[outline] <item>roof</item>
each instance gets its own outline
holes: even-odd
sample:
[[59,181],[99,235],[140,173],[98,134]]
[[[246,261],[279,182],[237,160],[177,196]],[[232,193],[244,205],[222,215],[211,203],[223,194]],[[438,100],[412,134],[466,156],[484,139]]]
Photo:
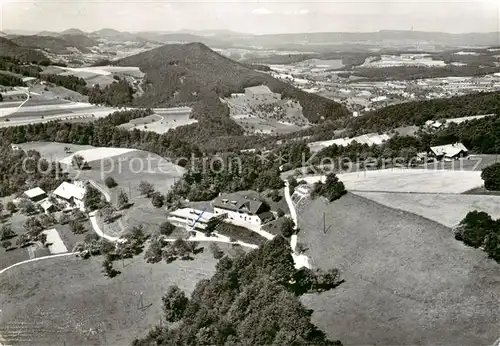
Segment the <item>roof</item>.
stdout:
[[29,198],[33,198],[38,196],[46,194],[46,192],[42,189],[39,187],[35,187],[35,188],[25,191],[24,194],[25,195]]
[[57,196],[61,197],[65,199],[75,198],[79,200],[83,200],[85,193],[86,192],[84,188],[77,186],[74,184],[66,182],[63,182],[53,193]]
[[454,143],[456,144],[451,144],[439,146],[431,147],[430,149],[436,156],[440,156],[445,155],[443,156],[451,157],[455,156],[461,152],[468,152],[468,149],[461,143]]
[[260,199],[260,197],[258,193],[254,191],[244,191],[230,194],[222,194],[214,200],[213,205],[218,208],[234,211],[239,211],[254,215],[258,213],[261,208],[264,204]]
[[55,207],[54,204],[53,204],[47,199],[43,201],[40,204],[40,205],[45,211],[52,207]]
[[175,210],[169,213],[169,217],[176,217],[184,219],[186,219],[199,220],[196,222],[206,223],[211,220],[214,216],[214,214],[210,212],[191,208],[183,208]]

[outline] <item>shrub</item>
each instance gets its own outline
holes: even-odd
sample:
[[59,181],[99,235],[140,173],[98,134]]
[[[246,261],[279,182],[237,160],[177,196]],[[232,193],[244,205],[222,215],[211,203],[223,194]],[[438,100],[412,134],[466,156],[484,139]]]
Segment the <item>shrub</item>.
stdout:
[[216,243],[211,243],[210,245],[210,249],[212,253],[214,258],[218,260],[219,259],[221,259],[224,255],[224,253]]
[[164,204],[165,198],[163,195],[158,192],[154,192],[151,197],[152,197],[151,201],[154,207],[159,208],[161,208]]
[[483,169],[481,176],[481,177],[484,181],[485,188],[488,190],[495,191],[500,191],[500,163],[496,163]]
[[108,176],[108,177],[105,178],[104,182],[107,187],[110,188],[116,187],[118,185],[113,177]]
[[6,240],[2,242],[2,247],[3,247],[7,250],[12,246],[12,242],[7,240]]
[[284,218],[281,223],[280,228],[281,233],[285,238],[289,238],[290,237],[295,233],[294,228],[295,225],[294,224],[293,220],[290,218]]
[[327,175],[325,183],[319,182],[315,183],[311,196],[314,198],[321,196],[325,197],[329,202],[336,200],[340,198],[347,193],[344,185],[333,172],[332,174]]
[[283,217],[285,214],[285,212],[280,208],[278,208],[277,212],[277,216],[279,217]]
[[171,235],[175,229],[176,227],[172,224],[170,222],[166,221],[167,222],[163,222],[159,227],[159,230],[160,234],[167,236]]

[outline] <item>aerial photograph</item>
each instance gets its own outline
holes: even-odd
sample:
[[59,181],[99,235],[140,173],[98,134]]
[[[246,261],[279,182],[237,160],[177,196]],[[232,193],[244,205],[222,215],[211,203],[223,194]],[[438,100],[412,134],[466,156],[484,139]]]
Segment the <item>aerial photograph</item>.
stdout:
[[480,346],[500,346],[500,1],[496,0],[301,0],[179,1],[169,0],[0,0],[0,346]]

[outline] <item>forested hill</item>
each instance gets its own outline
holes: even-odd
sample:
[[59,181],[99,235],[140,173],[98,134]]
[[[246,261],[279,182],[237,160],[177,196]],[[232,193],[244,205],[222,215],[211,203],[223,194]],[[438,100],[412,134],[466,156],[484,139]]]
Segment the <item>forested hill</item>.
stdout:
[[317,123],[327,119],[336,119],[346,116],[347,112],[340,104],[322,97],[304,92],[278,80],[262,72],[256,71],[242,64],[236,62],[217,53],[201,43],[191,43],[187,44],[173,44],[164,46],[119,60],[117,64],[121,66],[138,66],[146,75],[145,93],[136,100],[139,106],[151,107],[158,106],[169,106],[181,104],[201,103],[205,114],[194,113],[198,116],[210,116],[220,110],[218,98],[237,92],[243,92],[244,88],[261,84],[265,84],[273,91],[298,100],[302,106],[304,115],[312,122]]
[[34,62],[38,63],[42,61],[46,61],[48,60],[43,53],[40,52],[28,47],[24,47],[20,46],[13,42],[3,37],[0,37],[0,56],[5,56],[19,60],[23,62]]
[[425,101],[411,102],[394,105],[370,112],[361,117],[350,120],[347,127],[358,133],[387,131],[400,126],[413,125],[421,126],[428,120],[438,120],[448,118],[455,118],[488,114],[496,113],[500,115],[500,92],[490,92],[488,93],[479,93],[449,98],[437,99]]

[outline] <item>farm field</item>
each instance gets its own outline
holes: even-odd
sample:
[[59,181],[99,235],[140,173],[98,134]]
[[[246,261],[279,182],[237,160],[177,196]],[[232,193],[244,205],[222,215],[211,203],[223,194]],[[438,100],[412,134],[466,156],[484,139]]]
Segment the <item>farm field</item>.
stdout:
[[98,83],[102,87],[111,84],[114,80],[113,76],[116,75],[125,77],[126,76],[141,79],[146,75],[137,67],[126,67],[110,66],[88,67],[76,68],[52,66],[48,66],[42,73],[56,74],[65,76],[70,75],[82,78],[87,82],[87,86],[91,86]]
[[[311,202],[306,209],[299,210],[299,240],[310,249],[306,252],[315,268],[339,268],[345,282],[333,291],[305,296],[301,299],[309,309],[315,309],[311,320],[333,339],[340,339],[347,345],[491,345],[498,337],[500,310],[490,308],[497,305],[500,298],[500,266],[488,258],[483,251],[471,248],[456,240],[449,228],[413,214],[395,210],[350,193],[335,202],[327,203],[320,199]],[[323,216],[326,221],[327,233],[323,232]]]
[[[101,272],[103,257],[99,256],[84,260],[71,256],[50,259],[26,264],[7,271],[0,278],[0,303],[2,307],[2,318],[0,322],[0,334],[9,344],[22,345],[53,345],[57,344],[76,345],[128,345],[137,337],[143,336],[149,329],[158,324],[162,316],[161,299],[170,285],[177,285],[189,295],[199,280],[209,278],[215,271],[216,261],[206,246],[203,253],[196,255],[194,261],[178,261],[168,264],[164,262],[153,264],[146,263],[141,254],[130,260],[115,262],[115,268],[122,272],[117,277],[110,279]],[[144,309],[140,310],[139,300],[140,292],[143,292],[143,303]],[[226,249],[223,243],[220,247]]]
[[[347,190],[356,191],[402,192],[425,193],[462,193],[475,188],[483,186],[483,181],[480,176],[480,171],[433,170],[417,169],[407,169],[393,168],[395,169],[375,170],[371,170],[338,174],[339,179],[343,182]],[[307,183],[311,184],[320,180],[324,181],[325,176],[297,177],[299,181],[304,179]]]
[[141,181],[146,181],[154,185],[155,190],[164,194],[168,192],[176,179],[180,179],[183,175],[185,171],[182,167],[178,166],[155,154],[145,151],[136,150],[123,153],[115,156],[111,153],[100,162],[90,163],[91,169],[79,172],[79,178],[85,180],[92,180],[102,186],[106,177],[110,176],[114,178],[117,183],[119,188],[123,189],[133,199],[141,195],[139,194],[138,187]]
[[119,126],[128,129],[138,129],[138,130],[155,132],[161,134],[168,132],[169,129],[173,129],[180,126],[192,124],[197,122],[197,119],[190,118],[191,112],[191,107],[179,107],[177,108],[154,108],[155,114],[145,117],[137,119],[134,119],[127,123]]
[[477,210],[487,212],[494,218],[500,218],[500,196],[483,196],[479,195],[447,194],[389,193],[381,192],[353,192],[357,195],[374,201],[385,206],[413,213],[429,219],[448,227],[453,227],[461,221],[469,211]]

